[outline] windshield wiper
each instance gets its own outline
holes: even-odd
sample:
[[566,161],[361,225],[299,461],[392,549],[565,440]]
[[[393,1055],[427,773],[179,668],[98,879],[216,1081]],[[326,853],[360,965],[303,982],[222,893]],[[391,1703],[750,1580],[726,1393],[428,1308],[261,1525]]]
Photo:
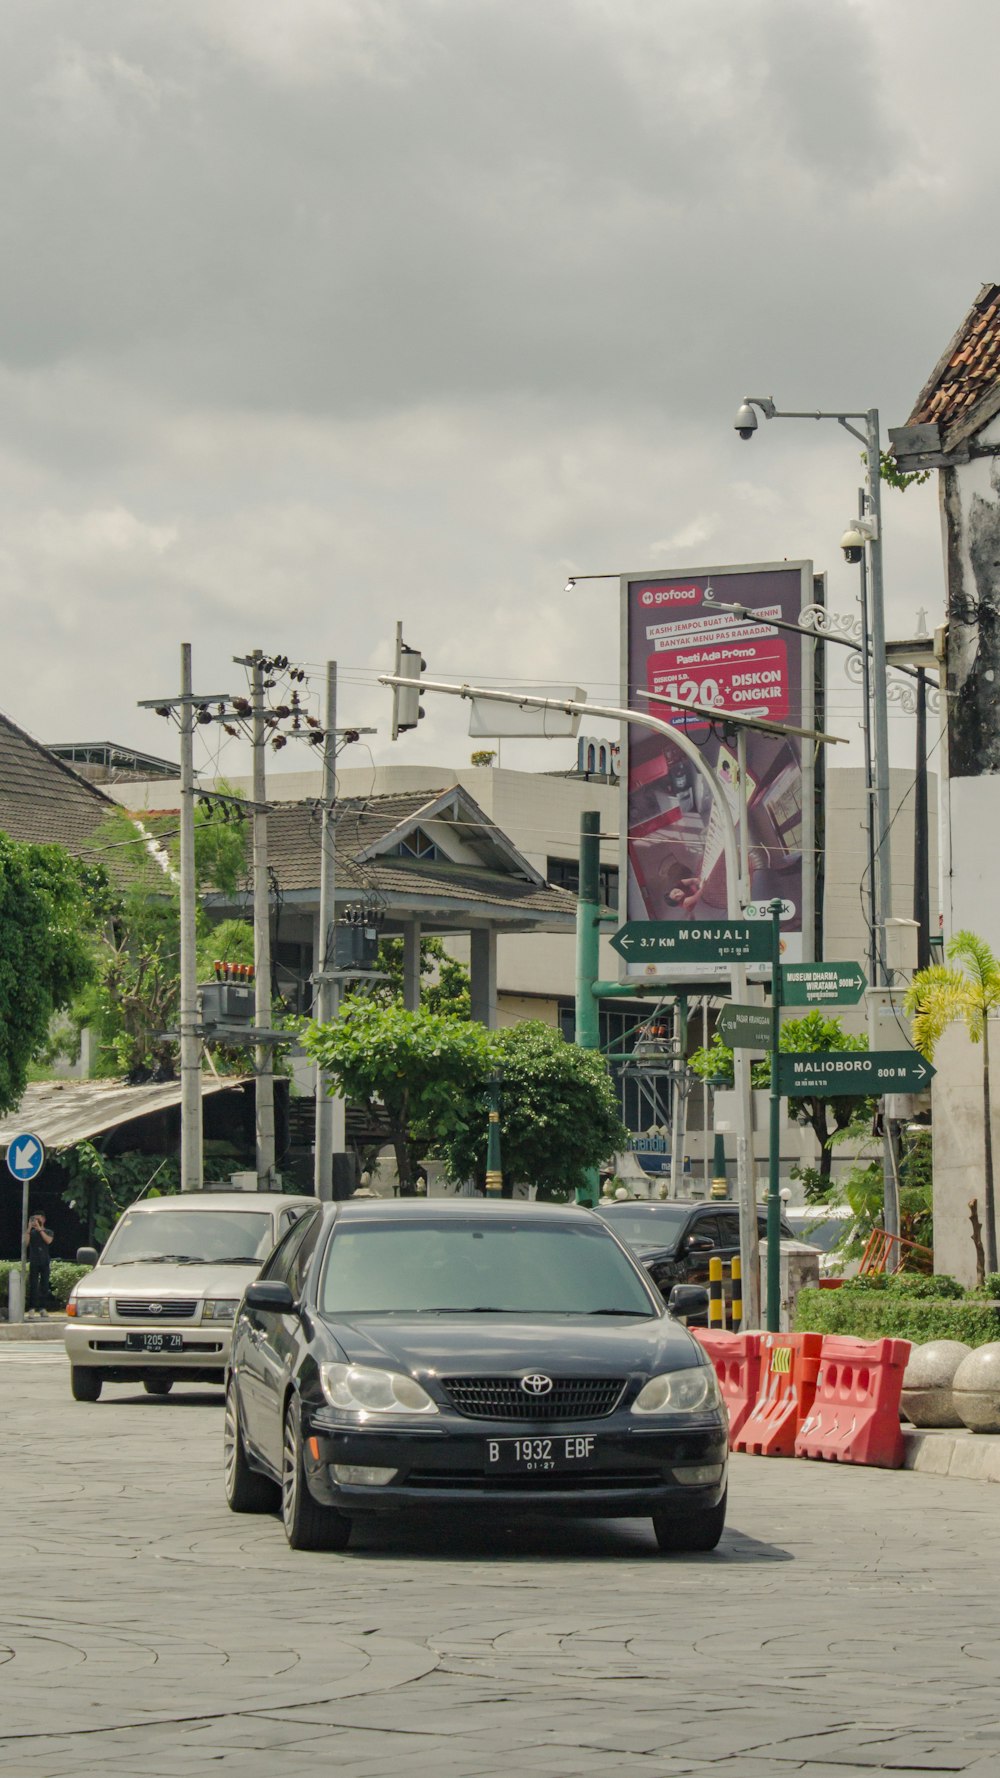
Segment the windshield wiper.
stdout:
[[203,1263],[198,1257],[186,1254],[148,1254],[150,1255],[133,1256],[128,1259],[111,1262],[116,1265],[137,1264],[158,1264],[162,1263],[193,1264]]
[[635,1318],[648,1318],[651,1312],[647,1310],[634,1310],[619,1308],[600,1308],[586,1311],[588,1315]]
[[201,1259],[198,1263],[204,1264],[223,1265],[242,1264],[259,1266],[263,1260],[257,1256],[243,1254],[234,1256],[213,1257]]

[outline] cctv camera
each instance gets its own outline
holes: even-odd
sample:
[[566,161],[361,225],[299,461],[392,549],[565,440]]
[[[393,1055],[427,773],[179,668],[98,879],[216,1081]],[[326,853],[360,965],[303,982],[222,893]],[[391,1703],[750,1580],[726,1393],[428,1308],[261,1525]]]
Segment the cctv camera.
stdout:
[[742,440],[747,440],[751,439],[758,426],[757,417],[753,407],[745,401],[738,410],[734,420],[734,426]]
[[862,561],[866,539],[864,534],[857,524],[852,524],[844,533],[841,539],[840,546],[848,563],[856,566]]

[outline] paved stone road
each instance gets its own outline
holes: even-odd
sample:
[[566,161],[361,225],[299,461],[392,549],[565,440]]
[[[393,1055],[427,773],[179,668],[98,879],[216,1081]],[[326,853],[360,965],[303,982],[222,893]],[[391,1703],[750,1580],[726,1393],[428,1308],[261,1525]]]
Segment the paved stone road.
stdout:
[[95,1407],[72,1403],[60,1348],[10,1344],[1,1349],[3,1548],[0,1580],[0,1772],[23,1778],[192,1778],[234,1772],[241,1778],[411,1778],[615,1775],[700,1778],[845,1778],[853,1772],[963,1772],[993,1778],[1000,1769],[1000,1560],[995,1489],[984,1483],[739,1458],[732,1469],[730,1529],[713,1557],[659,1558],[646,1523],[514,1529],[369,1531],[347,1555],[292,1555],[275,1520],[231,1517],[220,1490],[220,1392],[192,1388],[160,1401],[114,1386]]

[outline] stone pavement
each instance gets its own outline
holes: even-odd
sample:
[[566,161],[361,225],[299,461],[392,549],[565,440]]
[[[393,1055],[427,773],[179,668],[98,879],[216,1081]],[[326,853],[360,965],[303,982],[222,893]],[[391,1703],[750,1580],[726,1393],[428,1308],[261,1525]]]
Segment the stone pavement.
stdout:
[[113,1385],[97,1405],[72,1403],[64,1355],[47,1343],[1,1347],[3,1535],[0,1646],[0,1773],[25,1778],[192,1778],[234,1772],[241,1778],[301,1778],[335,1770],[338,1778],[581,1778],[586,1773],[664,1778],[848,1778],[848,1774],[952,1772],[994,1778],[1000,1766],[1000,1547],[993,1490],[975,1481],[743,1458],[732,1465],[730,1527],[714,1556],[660,1558],[647,1523],[458,1527],[450,1523],[365,1531],[346,1555],[289,1553],[276,1520],[232,1517],[222,1501],[220,1392],[193,1386],[160,1400]]

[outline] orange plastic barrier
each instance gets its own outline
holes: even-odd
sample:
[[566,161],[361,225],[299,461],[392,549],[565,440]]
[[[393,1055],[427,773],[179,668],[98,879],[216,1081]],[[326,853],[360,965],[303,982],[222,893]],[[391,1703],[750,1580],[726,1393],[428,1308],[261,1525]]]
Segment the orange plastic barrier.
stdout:
[[787,1333],[761,1335],[761,1366],[758,1397],[737,1436],[730,1441],[732,1450],[765,1456],[793,1456],[797,1432],[812,1405],[821,1359],[823,1335]]
[[758,1396],[761,1359],[761,1343],[763,1336],[759,1333],[733,1334],[714,1329],[690,1329],[693,1335],[705,1349],[711,1358],[728,1412],[731,1444],[742,1428]]
[[795,1439],[795,1456],[880,1467],[901,1468],[904,1456],[904,1442],[899,1420],[900,1399],[904,1373],[911,1349],[909,1341],[888,1339],[868,1342],[844,1336],[825,1336],[814,1401]]

